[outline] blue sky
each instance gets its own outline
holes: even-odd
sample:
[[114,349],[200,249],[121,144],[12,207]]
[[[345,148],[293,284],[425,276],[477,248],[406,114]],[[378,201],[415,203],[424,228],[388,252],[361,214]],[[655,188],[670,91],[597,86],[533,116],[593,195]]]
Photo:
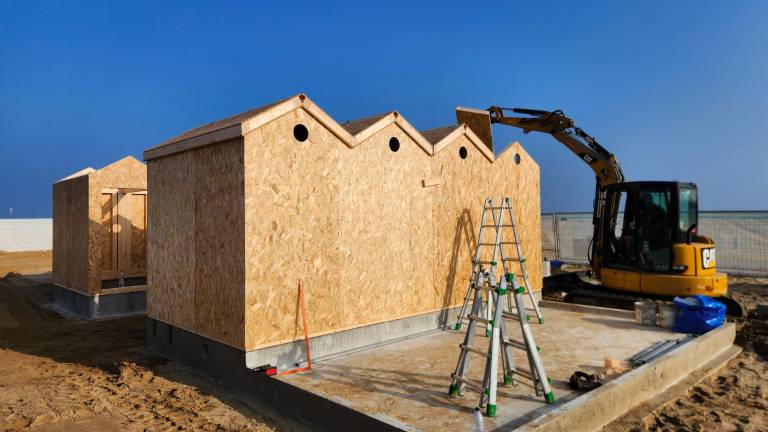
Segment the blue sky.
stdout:
[[[768,83],[768,1],[615,2],[496,2],[482,8],[475,2],[241,2],[64,2],[2,1],[0,11],[0,217],[7,217],[12,206],[15,217],[50,217],[51,182],[89,165],[98,168],[128,154],[141,158],[142,151],[186,129],[303,91],[340,122],[396,108],[420,130],[452,123],[456,104],[483,108],[494,105],[563,110],[618,157],[629,180],[679,180],[699,183],[701,209],[768,209]],[[543,211],[590,210],[594,183],[590,170],[550,137],[497,129],[496,142],[519,139],[541,166]]]

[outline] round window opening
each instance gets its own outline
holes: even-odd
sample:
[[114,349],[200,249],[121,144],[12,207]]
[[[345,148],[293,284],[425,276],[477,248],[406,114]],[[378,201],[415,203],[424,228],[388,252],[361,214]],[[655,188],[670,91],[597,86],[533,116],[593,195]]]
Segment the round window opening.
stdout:
[[309,133],[307,127],[302,124],[298,124],[293,128],[293,133],[294,137],[297,141],[302,142],[306,141],[308,138]]
[[519,165],[521,162],[521,157],[519,153],[516,153],[514,157],[514,162]]
[[468,153],[466,147],[462,146],[461,146],[459,150],[459,155],[461,158],[462,159],[466,159],[468,155]]
[[400,143],[398,139],[396,137],[392,137],[389,141],[389,147],[392,152],[396,152],[398,151],[400,147]]

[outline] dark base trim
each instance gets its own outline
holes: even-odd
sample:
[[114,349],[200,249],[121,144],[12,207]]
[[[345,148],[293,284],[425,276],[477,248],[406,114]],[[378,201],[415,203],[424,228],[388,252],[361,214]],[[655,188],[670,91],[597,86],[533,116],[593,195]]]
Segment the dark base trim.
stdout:
[[90,319],[135,314],[143,314],[146,310],[146,291],[136,291],[117,293],[106,295],[86,295],[57,285],[53,285],[53,294],[54,304],[60,308],[83,319]]
[[150,317],[147,321],[147,337],[149,348],[158,354],[200,371],[237,389],[255,396],[273,406],[277,409],[317,429],[321,428],[330,431],[362,431],[370,432],[387,431],[397,431],[401,429],[318,395],[296,387],[278,379],[268,377],[246,368],[246,352],[168,324]]

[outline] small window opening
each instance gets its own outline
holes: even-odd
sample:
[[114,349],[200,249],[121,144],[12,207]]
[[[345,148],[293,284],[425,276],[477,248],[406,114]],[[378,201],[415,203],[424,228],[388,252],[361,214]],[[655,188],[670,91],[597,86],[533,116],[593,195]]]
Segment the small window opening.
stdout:
[[462,159],[466,159],[468,154],[466,147],[462,146],[461,146],[459,150],[459,155],[461,158]]
[[519,165],[521,162],[521,157],[519,153],[516,153],[514,157],[514,160],[515,164]]
[[308,138],[309,133],[307,127],[302,124],[298,124],[294,127],[293,132],[293,134],[296,140],[300,142],[305,142]]
[[400,143],[398,139],[396,137],[392,137],[389,141],[389,147],[392,152],[396,152],[398,151],[400,147]]

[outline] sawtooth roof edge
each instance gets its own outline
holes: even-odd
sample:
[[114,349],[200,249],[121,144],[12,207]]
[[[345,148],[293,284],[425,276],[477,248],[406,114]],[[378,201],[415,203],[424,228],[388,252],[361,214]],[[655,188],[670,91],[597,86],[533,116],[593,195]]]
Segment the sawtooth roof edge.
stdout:
[[[143,156],[146,161],[193,149],[223,142],[242,136],[296,109],[303,109],[327,128],[350,148],[355,147],[379,131],[393,123],[397,125],[424,150],[427,155],[433,156],[461,135],[465,135],[491,163],[495,161],[494,154],[466,124],[458,124],[419,132],[397,110],[383,113],[340,124],[336,121],[304,94],[298,94],[288,98],[269,104],[189,130],[154,147],[145,150]],[[441,134],[429,134],[442,129]],[[453,130],[444,135],[451,127]]]

